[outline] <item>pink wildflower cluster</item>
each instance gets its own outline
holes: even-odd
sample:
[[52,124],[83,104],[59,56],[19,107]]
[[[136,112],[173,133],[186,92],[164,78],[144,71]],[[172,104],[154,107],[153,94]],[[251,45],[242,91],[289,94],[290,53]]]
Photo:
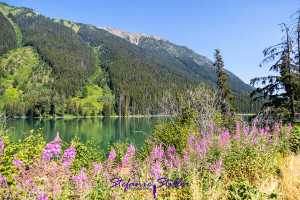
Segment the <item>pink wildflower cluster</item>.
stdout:
[[114,150],[111,150],[109,154],[108,160],[109,159],[110,160],[114,160],[116,158],[116,154]]
[[161,145],[157,147],[154,147],[152,151],[151,150],[151,155],[153,159],[162,159],[164,156],[165,155],[164,152],[162,145]]
[[225,132],[218,136],[218,143],[221,147],[225,147],[228,146],[229,138],[230,134],[229,131],[225,131]]
[[152,177],[157,178],[161,175],[162,175],[163,171],[158,163],[157,163],[152,167],[151,171],[152,175]]
[[20,168],[19,167],[24,165],[24,163],[18,159],[15,159],[14,158],[13,163],[16,168]]
[[92,166],[93,170],[97,171],[101,171],[102,167],[102,164],[98,164],[97,166],[97,163],[92,163]]
[[0,140],[0,155],[4,152],[4,148],[5,146],[3,141],[1,137]]
[[50,161],[50,159],[54,157],[58,157],[60,152],[61,147],[60,143],[48,143],[46,147],[42,152],[42,158],[43,160],[47,160]]
[[47,195],[43,193],[39,195],[36,200],[48,200],[49,199]]
[[64,155],[63,155],[61,160],[63,161],[67,161],[71,160],[69,161],[74,161],[75,157],[75,148],[68,148],[64,153]]
[[86,168],[82,167],[81,171],[77,176],[73,176],[72,179],[74,182],[79,183],[77,182],[82,182],[87,180],[87,178],[85,174],[86,170],[87,172]]
[[61,159],[62,163],[62,167],[70,167],[75,158],[75,146],[74,148],[73,144],[66,150],[65,151]]
[[224,166],[223,168],[224,164],[221,160],[221,157],[215,164],[207,163],[206,162],[206,167],[208,168],[213,172],[217,174],[221,174],[223,172],[224,168]]

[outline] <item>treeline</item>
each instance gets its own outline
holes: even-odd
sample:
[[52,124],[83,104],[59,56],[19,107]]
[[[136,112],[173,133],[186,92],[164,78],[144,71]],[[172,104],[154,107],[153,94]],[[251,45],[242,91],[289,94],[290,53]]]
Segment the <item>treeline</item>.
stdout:
[[12,49],[17,47],[17,44],[16,35],[13,27],[7,18],[0,12],[0,50],[0,55],[1,55],[7,52]]
[[108,104],[104,104],[103,109],[90,108],[86,108],[81,105],[81,103],[76,103],[76,101],[72,101],[71,98],[67,99],[54,90],[50,91],[44,92],[37,95],[33,95],[29,96],[26,102],[22,102],[18,101],[17,102],[4,104],[3,109],[6,113],[6,117],[10,118],[15,117],[20,117],[24,116],[29,117],[39,117],[62,116],[67,115],[78,116],[97,116],[95,115],[102,116],[110,116],[113,114],[111,106]]
[[67,96],[74,96],[79,88],[88,77],[95,72],[96,66],[95,57],[91,49],[82,40],[79,35],[75,33],[72,29],[58,23],[53,22],[52,20],[41,15],[36,14],[31,10],[27,9],[23,9],[15,14],[9,13],[8,15],[21,29],[23,37],[23,45],[30,45],[37,49],[39,54],[44,61],[52,67],[53,71],[53,76],[55,79],[53,86],[59,94]]

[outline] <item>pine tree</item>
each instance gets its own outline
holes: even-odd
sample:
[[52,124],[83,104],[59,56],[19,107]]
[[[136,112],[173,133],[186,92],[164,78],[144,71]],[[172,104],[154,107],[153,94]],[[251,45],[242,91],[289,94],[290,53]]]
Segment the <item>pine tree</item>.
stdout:
[[297,80],[299,78],[299,74],[297,66],[293,56],[294,54],[293,44],[294,42],[291,37],[289,28],[285,24],[281,24],[282,31],[286,32],[283,39],[281,43],[275,45],[268,48],[263,51],[265,58],[260,65],[261,66],[264,64],[275,61],[275,63],[271,66],[270,71],[278,72],[278,75],[272,75],[265,77],[258,77],[251,80],[251,84],[254,86],[256,83],[261,81],[263,85],[267,85],[262,88],[259,87],[255,90],[251,92],[251,97],[255,100],[263,98],[270,100],[263,105],[263,109],[271,110],[270,114],[276,117],[279,113],[284,115],[288,114],[290,120],[295,120],[297,100],[296,88],[299,87]]
[[218,80],[217,82],[218,88],[219,89],[221,93],[220,98],[221,106],[221,110],[222,114],[224,117],[229,116],[229,117],[232,116],[235,110],[231,105],[230,106],[231,101],[236,97],[232,95],[232,92],[229,87],[227,83],[227,82],[229,75],[225,72],[224,67],[224,63],[220,54],[220,50],[216,48],[214,56],[215,57],[215,61],[213,65],[214,66],[217,68]]
[[103,108],[103,116],[107,117],[111,115],[111,107],[108,103],[104,103]]
[[83,109],[81,105],[81,101],[79,104],[78,110],[78,114],[81,116],[83,116]]

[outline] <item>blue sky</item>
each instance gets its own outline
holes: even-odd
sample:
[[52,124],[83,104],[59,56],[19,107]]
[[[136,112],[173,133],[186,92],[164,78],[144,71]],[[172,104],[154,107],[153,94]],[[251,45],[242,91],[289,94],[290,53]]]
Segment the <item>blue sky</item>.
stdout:
[[198,53],[207,57],[213,60],[214,49],[220,49],[225,64],[225,68],[231,71],[239,77],[246,83],[250,83],[250,79],[259,76],[264,76],[269,74],[268,65],[260,69],[259,64],[263,58],[262,51],[271,45],[279,43],[282,37],[282,33],[280,28],[279,23],[290,21],[290,16],[300,8],[300,0],[294,0],[196,0],[194,1],[188,0],[85,0],[5,0],[4,2],[10,5],[17,6],[29,7],[46,16],[51,18],[62,19],[105,27],[112,27],[134,33],[143,33],[151,35],[157,35],[179,45],[186,46]]

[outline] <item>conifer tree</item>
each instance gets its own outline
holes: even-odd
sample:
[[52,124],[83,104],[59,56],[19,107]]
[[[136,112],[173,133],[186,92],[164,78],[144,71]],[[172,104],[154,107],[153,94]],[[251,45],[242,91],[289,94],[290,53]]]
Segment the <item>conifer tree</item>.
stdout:
[[217,82],[218,88],[221,92],[220,101],[221,99],[221,109],[223,117],[230,116],[228,117],[232,116],[235,110],[230,104],[230,102],[236,97],[232,95],[232,91],[230,89],[227,83],[227,82],[229,75],[225,72],[224,67],[224,63],[221,56],[220,51],[221,50],[217,49],[215,51],[214,58],[215,56],[215,61],[213,65],[214,66],[217,68],[218,80]]
[[261,81],[265,86],[261,88],[259,87],[255,90],[251,92],[251,97],[255,100],[264,98],[269,100],[263,105],[263,109],[269,109],[271,115],[276,116],[279,114],[288,115],[287,119],[295,121],[297,102],[297,96],[296,91],[299,86],[299,73],[294,56],[295,52],[293,46],[294,42],[290,35],[289,27],[285,24],[281,24],[282,31],[285,32],[282,42],[276,45],[272,46],[268,48],[263,51],[265,58],[260,65],[261,66],[264,64],[275,61],[275,63],[271,66],[270,71],[278,72],[278,75],[272,75],[265,77],[258,77],[251,80],[251,84],[254,86],[256,83]]

